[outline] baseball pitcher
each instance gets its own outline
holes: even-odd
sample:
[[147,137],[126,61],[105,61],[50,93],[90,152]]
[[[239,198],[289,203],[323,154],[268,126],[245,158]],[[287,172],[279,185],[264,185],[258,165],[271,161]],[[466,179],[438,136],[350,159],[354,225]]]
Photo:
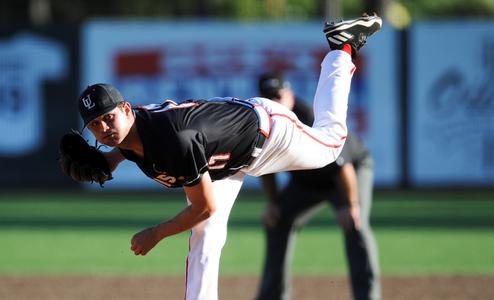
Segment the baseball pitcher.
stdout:
[[232,207],[246,175],[258,176],[270,173],[289,170],[319,168],[333,162],[340,153],[347,134],[346,117],[351,78],[355,69],[352,58],[364,44],[367,38],[381,28],[382,20],[376,16],[366,16],[357,19],[333,24],[326,24],[324,31],[331,50],[322,61],[320,76],[314,99],[314,124],[310,127],[300,122],[295,114],[280,104],[264,98],[254,98],[243,100],[232,98],[217,98],[206,100],[193,100],[180,103],[166,101],[161,104],[133,108],[114,87],[108,84],[94,84],[84,90],[78,100],[80,113],[86,127],[92,132],[98,142],[114,148],[109,153],[98,152],[105,158],[103,163],[95,163],[79,153],[95,149],[87,149],[76,134],[69,133],[70,138],[61,139],[61,164],[64,173],[79,181],[95,181],[101,183],[111,178],[111,174],[124,159],[133,161],[147,176],[167,187],[182,187],[186,195],[188,205],[174,217],[136,233],[131,240],[131,250],[137,255],[145,255],[159,242],[167,237],[191,229],[190,245],[187,260],[185,299],[218,299],[218,275],[221,252],[227,236],[227,221]]

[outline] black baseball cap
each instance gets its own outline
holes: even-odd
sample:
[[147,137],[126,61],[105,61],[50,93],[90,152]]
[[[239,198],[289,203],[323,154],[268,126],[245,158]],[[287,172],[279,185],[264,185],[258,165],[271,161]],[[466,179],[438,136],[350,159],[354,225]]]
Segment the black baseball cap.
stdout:
[[80,114],[84,122],[84,127],[86,127],[89,122],[96,118],[113,110],[120,103],[125,101],[118,90],[110,84],[98,83],[99,84],[90,85],[83,91],[78,100]]
[[258,86],[259,88],[260,96],[271,99],[279,97],[279,90],[286,88],[290,88],[290,85],[288,81],[286,81],[280,73],[263,73],[259,78]]

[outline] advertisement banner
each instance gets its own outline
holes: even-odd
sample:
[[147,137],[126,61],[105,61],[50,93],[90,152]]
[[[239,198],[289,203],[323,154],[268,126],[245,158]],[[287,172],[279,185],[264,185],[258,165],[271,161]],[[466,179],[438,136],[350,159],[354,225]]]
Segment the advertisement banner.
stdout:
[[[86,23],[82,30],[81,91],[88,85],[99,82],[111,83],[119,89],[127,100],[134,105],[160,103],[167,98],[177,101],[189,99],[205,99],[218,96],[234,96],[242,99],[258,96],[257,79],[260,74],[267,71],[283,72],[299,97],[311,104],[315,91],[322,59],[329,49],[322,32],[321,22],[297,23],[248,23],[187,21],[169,22],[143,22],[99,20]],[[398,102],[395,98],[394,52],[390,50],[395,46],[393,31],[386,28],[362,52],[352,86],[349,114],[349,126],[367,142],[376,160],[376,184],[391,185],[398,181],[399,159],[396,145],[397,131],[396,121]],[[125,163],[114,173],[116,180],[107,183],[108,188],[159,187],[152,181],[146,179],[132,163]],[[248,179],[245,184],[250,187],[257,187],[257,179]]]
[[411,181],[414,186],[485,186],[494,184],[494,22],[422,22],[414,26],[411,37],[411,56],[412,66],[410,82],[410,161]]

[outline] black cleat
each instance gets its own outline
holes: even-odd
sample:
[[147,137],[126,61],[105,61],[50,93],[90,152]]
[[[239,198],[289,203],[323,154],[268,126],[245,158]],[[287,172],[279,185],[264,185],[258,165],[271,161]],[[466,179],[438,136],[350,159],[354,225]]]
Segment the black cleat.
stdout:
[[368,37],[382,28],[382,19],[376,15],[372,16],[363,15],[365,16],[356,19],[334,23],[327,23],[326,21],[323,31],[329,44],[331,50],[341,50],[344,44],[349,44],[352,48],[352,56],[355,57],[358,50],[364,46]]

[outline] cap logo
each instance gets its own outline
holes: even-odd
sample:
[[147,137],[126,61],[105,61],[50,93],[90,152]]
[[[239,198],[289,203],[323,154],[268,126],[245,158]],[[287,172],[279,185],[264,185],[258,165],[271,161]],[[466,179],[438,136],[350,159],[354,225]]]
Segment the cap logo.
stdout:
[[95,103],[91,101],[90,95],[88,95],[82,99],[83,104],[87,109],[88,110],[93,109],[91,108],[95,107]]

